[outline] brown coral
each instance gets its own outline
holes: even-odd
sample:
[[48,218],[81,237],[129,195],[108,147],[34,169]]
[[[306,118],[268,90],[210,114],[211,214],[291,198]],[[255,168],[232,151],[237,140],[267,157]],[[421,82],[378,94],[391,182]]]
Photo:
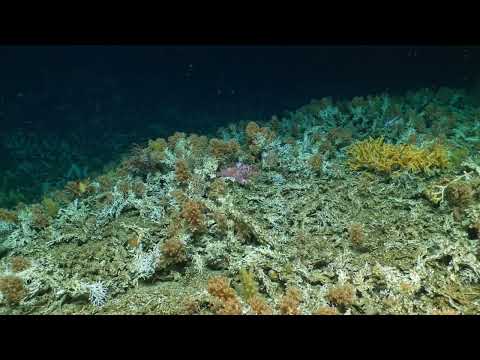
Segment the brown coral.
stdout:
[[345,284],[341,285],[337,285],[329,289],[327,294],[327,298],[332,304],[336,305],[345,306],[349,306],[353,304],[355,299],[355,291],[353,287],[349,284]]
[[227,216],[223,213],[219,211],[216,211],[212,213],[212,217],[215,222],[216,226],[215,230],[222,234],[226,234],[228,230],[228,220]]
[[210,294],[211,295],[221,300],[225,301],[230,298],[235,297],[235,293],[234,289],[230,287],[230,282],[228,278],[221,276],[217,276],[209,279],[208,281],[208,285],[207,289]]
[[[168,146],[166,140],[162,138],[159,138],[155,140],[149,140],[148,145],[148,147],[145,152],[148,158],[152,160],[152,162],[157,163],[163,161],[165,158],[165,150],[166,150]],[[141,155],[143,151],[140,151],[136,150],[137,155]]]
[[181,263],[185,262],[187,258],[185,245],[180,239],[176,238],[172,238],[165,241],[162,246],[162,252],[165,257],[170,260],[174,263]]
[[6,209],[0,208],[0,220],[6,222],[14,223],[18,222],[17,214],[14,212]]
[[241,305],[236,298],[232,298],[227,300],[223,303],[223,305],[217,312],[218,315],[241,315],[242,313],[242,307]]
[[237,298],[234,288],[231,288],[229,280],[225,277],[221,276],[217,276],[209,279],[207,289],[209,293],[220,301],[220,303],[216,313],[220,315],[238,315],[242,313],[241,305]]
[[323,159],[322,155],[318,153],[317,153],[312,156],[311,156],[309,160],[309,164],[313,172],[318,175],[319,173],[320,175],[322,171]]
[[246,126],[245,131],[249,150],[254,156],[258,156],[266,145],[272,142],[275,137],[275,133],[270,129],[266,127],[260,127],[256,122],[250,121]]
[[299,289],[295,288],[288,288],[285,294],[282,298],[280,304],[280,313],[284,315],[299,315],[300,313],[299,305],[302,299],[301,293]]
[[219,139],[214,138],[209,141],[209,151],[212,156],[224,163],[236,160],[237,157],[240,150],[240,144],[235,140],[224,141]]
[[186,135],[185,133],[176,131],[173,135],[172,135],[168,137],[168,145],[171,149],[175,149],[175,148],[177,144],[181,139],[185,139]]
[[94,189],[91,184],[90,179],[87,178],[87,179],[75,181],[71,181],[67,183],[65,187],[65,191],[76,197],[82,197],[82,196],[90,194]]
[[37,229],[44,229],[48,226],[50,222],[49,218],[45,212],[44,213],[44,208],[38,204],[36,204],[31,207],[32,221],[32,226]]
[[2,293],[8,304],[13,305],[19,304],[22,299],[26,296],[26,292],[23,281],[20,277],[8,275],[0,278],[0,291]]
[[187,162],[184,160],[177,160],[175,166],[175,170],[176,180],[180,183],[186,184],[191,178],[192,176],[189,169]]
[[216,199],[220,198],[225,195],[227,187],[224,179],[220,178],[217,178],[211,182],[209,187],[208,196],[208,197],[212,199]]
[[261,297],[257,295],[255,295],[249,299],[248,303],[251,307],[254,313],[258,315],[272,315],[272,310],[265,300]]
[[460,182],[453,183],[446,189],[445,194],[446,199],[450,206],[457,206],[461,208],[467,206],[472,202],[474,194],[475,193],[471,186],[467,183],[462,181],[458,181]]
[[335,307],[325,306],[321,306],[323,307],[319,307],[313,314],[314,315],[338,315],[338,312],[336,308]]
[[25,270],[31,266],[31,262],[27,258],[20,256],[12,256],[10,260],[10,267],[13,272],[17,273]]
[[351,224],[348,230],[351,243],[356,247],[360,247],[363,243],[364,239],[364,232],[363,227],[361,224],[356,223],[352,224]]
[[196,134],[192,134],[188,138],[193,156],[196,157],[200,157],[204,155],[208,148],[208,138],[205,136],[200,136]]
[[202,232],[205,228],[205,217],[203,211],[204,211],[204,207],[202,203],[192,200],[187,200],[183,205],[182,209],[181,216],[188,224],[193,232]]

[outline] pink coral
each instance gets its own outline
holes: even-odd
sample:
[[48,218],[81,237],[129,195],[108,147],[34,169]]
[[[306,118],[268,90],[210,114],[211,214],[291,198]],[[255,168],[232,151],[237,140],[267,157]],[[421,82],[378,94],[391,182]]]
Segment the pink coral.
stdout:
[[256,175],[258,172],[256,168],[252,165],[245,164],[238,162],[233,166],[227,167],[221,170],[216,175],[220,177],[226,178],[239,183],[243,185],[247,184],[250,177]]

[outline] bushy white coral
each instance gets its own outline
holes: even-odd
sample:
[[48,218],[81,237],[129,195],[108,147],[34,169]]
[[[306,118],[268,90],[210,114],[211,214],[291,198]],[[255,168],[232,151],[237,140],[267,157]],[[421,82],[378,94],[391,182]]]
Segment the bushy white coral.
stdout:
[[15,225],[15,224],[7,222],[0,220],[0,232],[6,232],[14,230],[16,226]]
[[136,279],[147,279],[151,277],[155,272],[158,260],[160,256],[160,248],[157,243],[153,249],[147,252],[144,252],[141,246],[139,246],[135,255],[132,265],[133,270]]
[[107,296],[108,290],[104,283],[100,281],[95,282],[90,284],[86,284],[85,287],[89,292],[89,301],[95,306],[100,307],[104,305],[107,301]]
[[20,224],[8,237],[4,244],[9,248],[14,248],[23,246],[31,242],[34,238],[36,234],[35,230],[32,227],[33,220],[32,213],[28,210],[23,210],[19,213],[18,217]]

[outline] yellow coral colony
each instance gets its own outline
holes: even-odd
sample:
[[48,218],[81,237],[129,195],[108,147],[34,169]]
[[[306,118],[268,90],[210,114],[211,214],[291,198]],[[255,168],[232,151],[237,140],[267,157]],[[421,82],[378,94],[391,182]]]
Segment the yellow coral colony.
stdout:
[[396,170],[406,170],[414,173],[430,171],[435,168],[446,168],[448,165],[448,154],[446,148],[441,144],[436,143],[426,148],[421,148],[408,144],[397,144],[397,145],[385,143],[383,138],[381,137],[376,139],[370,138],[352,145],[348,148],[349,164],[353,170],[363,169],[367,169],[382,173],[390,173]]

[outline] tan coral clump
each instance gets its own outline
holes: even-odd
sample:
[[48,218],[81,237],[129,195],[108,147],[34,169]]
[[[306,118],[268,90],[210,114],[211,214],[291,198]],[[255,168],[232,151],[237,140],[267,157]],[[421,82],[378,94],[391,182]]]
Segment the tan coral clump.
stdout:
[[260,127],[256,122],[250,121],[246,126],[245,131],[248,147],[252,155],[256,157],[263,151],[265,147],[273,141],[276,135],[272,130],[266,127]]
[[236,160],[237,157],[240,150],[240,144],[235,140],[224,141],[216,138],[212,138],[209,143],[209,150],[210,154],[218,160],[225,163],[227,162]]
[[200,232],[205,229],[205,225],[204,206],[203,204],[197,201],[191,200],[187,200],[183,205],[181,213],[181,217],[186,221],[193,233],[194,232]]
[[18,222],[18,218],[16,213],[12,211],[6,209],[0,208],[0,221],[2,221],[10,223],[16,223]]
[[196,134],[191,134],[188,138],[188,139],[192,153],[194,157],[200,157],[204,155],[207,151],[209,142],[207,137],[203,135],[201,136],[200,136]]
[[340,285],[337,285],[329,289],[327,294],[327,298],[329,302],[335,305],[338,305],[346,307],[352,305],[355,300],[355,291],[353,287],[349,284],[344,284]]
[[211,199],[218,199],[222,197],[226,194],[227,186],[225,180],[222,178],[215,178],[209,185],[208,197]]
[[38,204],[36,204],[31,207],[32,221],[32,225],[34,228],[39,230],[47,228],[50,223],[50,221],[49,217],[44,210],[44,208]]
[[216,313],[220,315],[240,315],[242,312],[242,308],[240,303],[237,297],[234,289],[230,285],[230,281],[225,277],[221,276],[217,276],[209,279],[207,289],[210,295],[214,296],[219,302]]
[[475,193],[471,185],[464,181],[460,181],[453,183],[445,189],[445,197],[450,206],[457,206],[461,208],[468,206],[472,202]]
[[256,315],[272,315],[273,313],[272,309],[264,299],[258,295],[255,295],[249,299],[248,302],[253,311]]
[[364,239],[364,230],[362,225],[357,223],[353,223],[355,224],[351,224],[348,230],[349,235],[352,245],[356,247],[360,247],[363,243]]
[[175,166],[175,173],[176,179],[179,183],[184,184],[188,182],[192,177],[186,160],[177,160]]
[[317,175],[322,173],[323,159],[322,155],[319,153],[315,153],[317,154],[312,155],[309,160],[309,164],[311,168],[312,171]]
[[339,314],[336,308],[335,307],[325,306],[321,306],[323,307],[319,307],[315,312],[314,310],[313,315],[337,315]]
[[288,288],[285,294],[282,298],[280,304],[280,313],[284,315],[299,315],[300,311],[299,307],[302,297],[300,290],[296,288]]
[[26,296],[26,290],[23,281],[20,277],[9,275],[0,278],[0,291],[6,300],[9,305],[15,305],[19,304],[22,299]]
[[212,213],[212,217],[216,225],[215,230],[219,233],[225,235],[227,234],[228,228],[228,219],[226,215],[222,212],[218,211],[215,211]]
[[92,187],[90,179],[87,178],[87,179],[75,181],[71,181],[66,184],[65,189],[66,192],[76,197],[81,197],[89,194],[93,192],[94,188]]
[[149,140],[147,150],[148,153],[150,158],[155,162],[160,162],[164,160],[166,155],[165,152],[168,146],[166,140],[162,138],[158,138],[155,140]]
[[31,266],[31,261],[26,258],[22,256],[14,256],[10,258],[10,265],[11,271],[17,273],[17,272],[21,272],[27,269]]
[[173,150],[176,146],[179,141],[186,138],[186,134],[182,132],[178,132],[178,131],[172,135],[168,137],[168,144],[169,148]]
[[170,238],[163,243],[162,248],[162,254],[168,259],[177,264],[185,262],[187,259],[185,244],[181,240],[177,238]]

